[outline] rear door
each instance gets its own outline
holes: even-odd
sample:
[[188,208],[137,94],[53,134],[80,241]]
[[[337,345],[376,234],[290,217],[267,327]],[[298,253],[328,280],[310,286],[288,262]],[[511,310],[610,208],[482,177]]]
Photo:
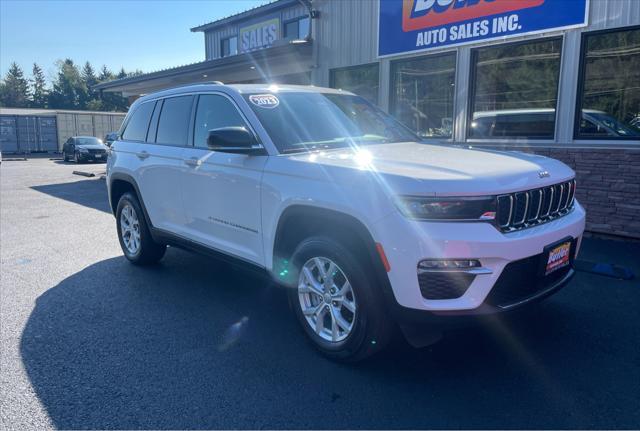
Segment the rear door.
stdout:
[[168,98],[163,100],[146,102],[139,106],[133,114],[123,133],[122,140],[118,142],[117,151],[120,157],[128,157],[127,161],[118,165],[131,167],[132,173],[138,185],[142,200],[153,226],[170,232],[179,233],[184,223],[184,214],[179,183],[181,174],[185,171],[182,161],[182,156],[187,140],[189,119],[193,95]]
[[184,151],[184,163],[188,168],[182,182],[187,232],[189,238],[213,248],[264,266],[261,225],[261,179],[267,156],[252,156],[211,151],[207,147],[207,135],[209,130],[225,127],[244,127],[250,130],[248,123],[232,99],[221,93],[199,95],[194,116],[193,145]]

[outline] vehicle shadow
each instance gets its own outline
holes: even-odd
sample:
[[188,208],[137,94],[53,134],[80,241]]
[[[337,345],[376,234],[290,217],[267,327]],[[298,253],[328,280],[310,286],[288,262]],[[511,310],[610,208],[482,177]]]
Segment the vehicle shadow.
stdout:
[[[603,374],[593,353],[593,330],[584,321],[584,310],[568,301],[552,301],[517,319],[494,319],[485,326],[456,331],[432,347],[415,350],[400,341],[367,362],[354,365],[336,364],[321,357],[306,341],[288,307],[285,292],[261,277],[176,249],[169,249],[161,265],[145,268],[132,266],[122,256],[101,261],[67,278],[39,297],[21,336],[21,356],[30,381],[56,428],[70,429],[292,428],[582,428],[632,425],[632,416],[609,423],[600,415],[603,400],[611,400],[619,411],[633,411],[633,398],[627,397],[637,371],[613,370]],[[595,389],[616,383],[620,397]]]
[[55,184],[51,184],[32,186],[32,189],[51,196],[91,208],[109,213],[111,212],[108,200],[108,195],[105,181],[97,177],[92,179]]

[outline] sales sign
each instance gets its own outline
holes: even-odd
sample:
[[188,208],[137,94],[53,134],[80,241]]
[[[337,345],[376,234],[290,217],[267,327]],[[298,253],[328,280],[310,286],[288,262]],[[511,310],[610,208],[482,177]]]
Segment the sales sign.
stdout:
[[543,32],[587,25],[588,9],[588,0],[380,0],[379,11],[378,56],[385,56],[432,49]]
[[260,22],[241,28],[239,32],[240,43],[239,44],[239,51],[243,53],[271,47],[274,42],[279,38],[279,32],[280,22],[278,18],[275,18]]

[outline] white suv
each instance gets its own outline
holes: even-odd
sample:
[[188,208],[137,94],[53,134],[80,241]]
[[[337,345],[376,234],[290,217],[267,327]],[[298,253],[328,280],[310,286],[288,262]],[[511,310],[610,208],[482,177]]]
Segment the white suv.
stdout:
[[142,97],[133,104],[109,155],[107,183],[121,246],[127,259],[136,264],[150,264],[162,258],[167,244],[202,251],[267,271],[280,285],[288,287],[292,307],[307,335],[322,352],[335,359],[359,360],[384,347],[394,327],[399,326],[414,346],[424,342],[434,320],[453,320],[455,315],[476,315],[510,310],[554,293],[569,281],[585,224],[585,212],[575,199],[574,171],[559,161],[532,154],[502,152],[425,142],[385,113],[358,96],[339,90],[298,86],[201,84],[168,90]]

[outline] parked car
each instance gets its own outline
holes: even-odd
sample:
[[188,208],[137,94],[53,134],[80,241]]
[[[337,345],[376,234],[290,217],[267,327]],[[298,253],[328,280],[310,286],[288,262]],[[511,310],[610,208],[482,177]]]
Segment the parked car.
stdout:
[[116,141],[118,138],[118,133],[116,132],[113,132],[109,133],[105,136],[104,141],[105,145],[109,146],[110,147],[114,141]]
[[108,147],[102,143],[101,139],[89,136],[79,136],[75,137],[70,137],[63,146],[62,155],[65,162],[72,160],[78,163],[91,161],[98,162],[106,162],[107,158],[107,153]]
[[[525,136],[535,138],[552,138],[555,130],[555,109],[549,108],[542,108],[538,109],[522,109],[487,111],[474,112],[470,132],[470,138],[508,138]],[[612,116],[603,111],[588,109],[583,109],[579,130],[580,136],[607,137],[629,137],[640,136],[640,131],[619,121]]]
[[559,161],[538,155],[481,150],[420,142],[420,138],[374,105],[351,93],[319,87],[203,84],[163,91],[142,97],[133,104],[125,120],[120,139],[113,144],[106,169],[109,198],[116,221],[117,233],[125,258],[137,265],[153,264],[163,257],[167,244],[210,254],[265,272],[288,290],[290,303],[306,335],[320,351],[331,358],[353,361],[364,358],[386,346],[396,323],[414,346],[426,343],[425,331],[434,331],[462,316],[498,313],[523,307],[556,292],[570,281],[585,225],[585,211],[575,199],[574,171]]

